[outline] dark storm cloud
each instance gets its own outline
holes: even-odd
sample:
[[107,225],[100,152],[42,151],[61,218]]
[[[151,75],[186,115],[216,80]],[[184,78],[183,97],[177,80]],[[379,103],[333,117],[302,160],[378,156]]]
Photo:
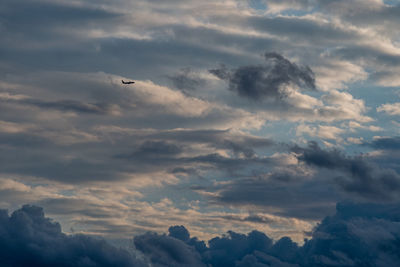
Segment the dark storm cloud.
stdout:
[[246,255],[243,259],[236,261],[238,262],[234,265],[237,267],[268,267],[266,266],[275,267],[297,267],[300,265],[287,263],[281,261],[275,257],[272,256],[255,250],[253,254]]
[[[187,245],[182,251],[187,251],[191,248],[197,251],[194,259],[198,260],[198,255],[200,254],[202,262],[211,266],[247,266],[251,267],[270,266],[280,267],[285,266],[361,266],[396,266],[400,264],[399,248],[400,231],[398,225],[400,221],[400,204],[394,204],[385,205],[371,204],[338,203],[336,209],[336,214],[326,218],[314,229],[310,240],[305,240],[305,244],[301,248],[289,238],[284,237],[274,243],[270,238],[263,233],[257,231],[253,231],[246,235],[228,231],[226,235],[209,239],[207,247],[201,246],[196,247],[200,242],[195,238],[190,238],[189,232],[182,226],[174,226],[169,229],[169,235],[147,234],[135,237],[135,241],[140,240],[140,246],[147,248],[138,250],[151,257],[155,264],[160,264],[159,259],[164,259],[168,256],[166,263],[175,266],[171,258],[180,259],[186,255],[176,255],[175,247],[178,240],[180,246]],[[151,240],[146,239],[151,236]]]
[[[199,241],[196,237],[191,238],[189,233],[184,226],[174,226],[169,228],[169,235],[161,235],[153,233],[148,233],[134,238],[136,248],[151,258],[152,263],[168,266],[179,266],[190,263],[188,256],[195,260],[192,264],[196,264],[199,266],[236,266],[235,263],[246,255],[258,251],[266,251],[272,247],[272,240],[263,233],[257,231],[253,231],[247,235],[237,233],[230,231],[224,236],[220,237],[216,237],[208,241],[208,248],[204,241]],[[190,253],[184,254],[189,251]]]
[[358,157],[349,157],[337,150],[324,150],[320,148],[316,142],[309,142],[309,146],[304,148],[297,146],[293,147],[292,151],[298,154],[298,159],[310,165],[331,170],[338,170],[344,173],[344,176],[340,176],[335,179],[337,183],[343,190],[371,200],[389,200],[395,198],[400,190],[400,176],[394,169],[382,169],[370,162],[360,156]]
[[[335,201],[341,197],[328,182],[324,180],[318,181],[304,181],[305,177],[296,176],[289,174],[274,174],[268,177],[260,177],[236,179],[230,182],[220,186],[217,190],[217,194],[209,199],[214,203],[225,205],[242,206],[250,205],[251,206],[261,207],[263,210],[267,210],[279,216],[292,217],[304,219],[320,219],[333,211]],[[210,188],[200,188],[199,191],[206,191],[211,190]],[[279,177],[279,179],[274,178]]]
[[266,62],[264,65],[248,66],[244,66],[234,70],[229,70],[224,67],[217,69],[208,70],[213,74],[219,78],[225,80],[229,83],[229,89],[235,92],[240,96],[246,97],[254,100],[258,100],[271,98],[278,99],[286,96],[281,89],[282,86],[292,84],[306,89],[315,90],[315,81],[314,74],[308,66],[299,66],[296,64],[291,62],[282,56],[276,53],[266,53],[265,56]]
[[146,266],[213,266],[217,267],[234,266],[258,267],[263,266],[289,267],[328,266],[398,266],[400,262],[399,249],[400,231],[398,226],[400,222],[400,204],[390,204],[350,203],[337,203],[335,214],[321,221],[312,232],[311,239],[305,241],[304,245],[300,247],[288,237],[283,237],[275,242],[265,234],[255,230],[245,234],[229,231],[224,235],[215,237],[205,242],[191,236],[188,230],[183,226],[170,226],[168,234],[147,233],[134,237],[135,248],[142,253],[140,261],[135,257],[136,251],[132,250],[117,249],[105,241],[82,235],[66,235],[62,233],[60,225],[45,217],[42,208],[26,205],[9,216],[3,209],[0,213],[0,265],[5,266]]
[[178,225],[174,226],[169,227],[169,236],[171,236],[175,238],[183,241],[186,242],[190,240],[190,234],[188,230],[182,225],[178,226]]
[[201,260],[200,254],[192,247],[188,245],[184,242],[178,239],[165,235],[159,235],[155,233],[146,233],[146,234],[134,237],[134,243],[136,248],[147,256],[150,260],[154,266],[196,266],[206,266]]
[[375,139],[369,143],[366,143],[366,145],[370,146],[376,149],[389,150],[400,150],[400,138],[399,136],[396,136],[392,137],[382,137]]
[[330,151],[325,150],[321,149],[317,143],[313,141],[308,143],[308,147],[304,148],[297,146],[292,147],[292,151],[299,154],[298,159],[307,163],[308,164],[326,168],[333,169],[342,168],[349,171],[353,170],[354,173],[360,175],[364,175],[369,171],[369,167],[360,157],[356,158],[349,158],[344,155],[341,151],[335,149]]
[[339,203],[337,206],[337,211],[334,216],[325,218],[316,228],[313,233],[313,238],[305,243],[302,248],[303,262],[304,266],[395,266],[399,264],[400,260],[398,252],[400,248],[399,243],[400,234],[398,226],[399,222],[400,206],[397,204],[381,205],[373,204],[353,204]]
[[75,235],[69,236],[62,233],[60,224],[45,217],[42,208],[33,206],[25,205],[21,209],[14,211],[10,217],[4,209],[0,211],[0,254],[0,265],[3,266],[69,266],[74,267],[79,266],[83,267],[96,266],[146,266],[136,259],[130,252],[113,247],[105,241],[82,235]]
[[208,241],[209,247],[207,251],[204,255],[208,262],[213,266],[234,266],[237,260],[242,259],[245,255],[250,254],[256,250],[261,251],[265,251],[269,249],[272,245],[272,240],[263,233],[256,231],[251,231],[248,235],[236,233],[232,231],[229,231],[226,236],[220,237],[216,237]]
[[367,158],[359,156],[351,157],[338,150],[325,150],[321,148],[314,142],[310,142],[308,147],[295,146],[290,149],[296,153],[298,159],[308,165],[316,167],[317,172],[308,176],[304,176],[290,172],[274,171],[264,175],[257,176],[256,174],[247,178],[239,177],[227,183],[199,188],[192,189],[200,192],[214,192],[213,196],[208,199],[213,202],[221,205],[244,206],[248,205],[262,208],[271,212],[276,215],[306,219],[320,219],[331,212],[335,202],[346,197],[367,199],[376,202],[397,200],[400,189],[400,177],[394,165],[387,168],[378,167],[382,164],[377,160],[373,162]]

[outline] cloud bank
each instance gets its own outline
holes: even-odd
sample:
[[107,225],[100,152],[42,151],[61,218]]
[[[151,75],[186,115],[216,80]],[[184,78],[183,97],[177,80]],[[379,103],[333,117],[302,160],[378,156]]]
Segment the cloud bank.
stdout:
[[24,205],[21,209],[14,211],[9,217],[6,210],[1,210],[0,215],[0,244],[1,248],[0,255],[0,264],[3,266],[53,266],[78,266],[82,267],[95,266],[146,266],[136,259],[134,255],[125,250],[116,248],[105,241],[84,235],[78,235],[70,236],[62,233],[60,224],[45,217],[42,208],[36,206]]
[[400,230],[400,204],[388,205],[344,202],[337,204],[335,214],[324,219],[315,228],[301,247],[285,236],[275,242],[265,234],[255,230],[245,234],[228,231],[225,235],[215,237],[205,242],[191,236],[185,226],[171,226],[166,234],[148,233],[134,237],[135,250],[126,248],[119,249],[105,241],[84,235],[66,235],[62,232],[59,224],[45,217],[41,207],[26,205],[9,216],[4,209],[0,214],[0,243],[2,247],[0,261],[3,266],[158,266],[261,266],[364,266],[396,266],[400,264],[399,250]]

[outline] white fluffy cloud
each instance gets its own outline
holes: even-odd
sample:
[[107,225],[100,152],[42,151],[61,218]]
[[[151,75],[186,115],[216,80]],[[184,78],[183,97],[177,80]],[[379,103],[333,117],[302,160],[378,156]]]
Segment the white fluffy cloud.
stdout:
[[380,112],[384,112],[390,115],[400,115],[400,103],[394,103],[392,104],[384,104],[377,108],[377,111]]

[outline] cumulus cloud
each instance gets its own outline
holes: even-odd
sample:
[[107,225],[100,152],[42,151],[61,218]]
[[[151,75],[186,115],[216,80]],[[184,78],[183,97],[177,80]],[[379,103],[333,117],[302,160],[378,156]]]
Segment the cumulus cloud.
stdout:
[[[136,248],[153,259],[152,261],[156,264],[162,263],[169,266],[179,266],[184,263],[189,264],[189,259],[184,260],[184,257],[189,256],[191,260],[198,260],[191,263],[195,266],[235,266],[238,260],[244,258],[247,254],[251,254],[256,251],[266,251],[272,247],[272,240],[263,233],[254,230],[247,235],[237,233],[230,231],[224,236],[220,237],[216,237],[208,241],[208,246],[202,241],[198,241],[196,237],[190,238],[189,232],[182,226],[174,226],[169,228],[169,235],[161,235],[149,233],[134,238]],[[168,254],[169,259],[165,260],[161,255]],[[179,244],[180,250],[173,249]],[[190,249],[192,253],[184,253]],[[153,255],[154,253],[162,253],[160,255]],[[152,237],[151,241],[148,237]]]
[[362,99],[355,99],[350,93],[337,91],[332,89],[327,95],[323,95],[322,98],[327,105],[320,109],[320,114],[328,116],[339,116],[345,119],[354,119],[361,122],[371,122],[373,119],[370,117],[364,115],[367,109],[365,103]]
[[306,239],[301,247],[286,236],[274,241],[265,234],[255,230],[245,234],[229,231],[224,235],[214,237],[205,242],[191,236],[188,230],[182,225],[170,226],[168,234],[146,233],[134,237],[135,250],[116,248],[104,240],[82,235],[67,235],[61,232],[60,224],[45,217],[41,207],[26,205],[9,215],[3,209],[0,214],[0,241],[2,247],[0,263],[5,266],[94,266],[250,266],[285,266],[289,267],[302,266],[397,266],[400,262],[398,240],[400,236],[399,226],[400,220],[400,207],[398,203],[380,204],[341,202],[336,205],[336,213],[323,219],[313,230],[310,239]]
[[399,235],[397,224],[399,224],[399,208],[398,204],[387,205],[367,204],[360,204],[338,203],[335,216],[325,218],[316,228],[313,233],[313,239],[306,241],[303,247],[304,266],[363,266],[371,264],[378,266],[388,266],[397,265],[399,262],[398,254],[395,252],[398,248],[397,242]]
[[103,240],[83,235],[66,235],[62,233],[60,224],[45,217],[42,208],[34,206],[26,205],[20,209],[15,211],[9,217],[6,210],[1,210],[0,215],[0,242],[2,249],[0,253],[0,262],[2,266],[80,266],[84,267],[89,266],[145,266],[145,264],[137,259],[133,254],[125,250],[114,247]]
[[153,233],[148,233],[143,235],[135,237],[135,244],[136,248],[148,256],[153,264],[156,266],[206,266],[201,260],[199,253],[193,248],[189,246],[180,240],[164,235],[160,235]]
[[393,116],[394,115],[400,115],[400,103],[394,103],[392,104],[384,104],[378,107],[377,110],[379,112],[384,112],[388,114]]
[[337,127],[320,125],[316,127],[308,126],[309,125],[300,124],[296,129],[296,134],[298,135],[307,134],[314,137],[316,136],[322,139],[324,139],[335,140],[339,142],[343,140],[339,136],[345,132],[346,131]]
[[[309,240],[305,240],[304,245],[300,247],[289,238],[284,237],[274,243],[265,233],[253,231],[246,235],[230,231],[226,235],[209,239],[207,247],[202,246],[198,249],[191,243],[188,231],[182,226],[171,227],[169,235],[147,234],[135,238],[135,245],[137,240],[139,245],[138,249],[148,255],[156,265],[167,255],[171,256],[175,254],[175,250],[167,247],[174,248],[177,243],[187,246],[181,250],[181,254],[190,249],[197,250],[197,254],[189,253],[195,261],[201,256],[202,263],[212,266],[340,266],[394,266],[399,264],[400,258],[396,252],[399,248],[398,239],[400,235],[399,228],[399,204],[383,205],[371,204],[337,203],[336,212],[333,216],[327,217],[314,229]],[[164,263],[174,266],[180,266],[178,262],[170,259]],[[184,234],[177,235],[172,234],[178,227]],[[176,256],[175,259],[183,259],[185,255]],[[146,249],[140,249],[146,245]],[[151,236],[151,240],[146,239]]]

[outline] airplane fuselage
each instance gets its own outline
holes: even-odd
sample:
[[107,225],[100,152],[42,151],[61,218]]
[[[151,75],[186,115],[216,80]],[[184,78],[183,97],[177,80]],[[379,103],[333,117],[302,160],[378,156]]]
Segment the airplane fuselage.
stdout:
[[132,84],[136,83],[134,81],[130,81],[124,82],[126,81],[122,80],[122,84]]

